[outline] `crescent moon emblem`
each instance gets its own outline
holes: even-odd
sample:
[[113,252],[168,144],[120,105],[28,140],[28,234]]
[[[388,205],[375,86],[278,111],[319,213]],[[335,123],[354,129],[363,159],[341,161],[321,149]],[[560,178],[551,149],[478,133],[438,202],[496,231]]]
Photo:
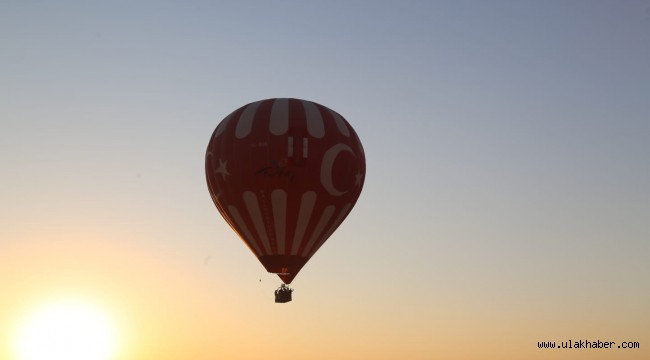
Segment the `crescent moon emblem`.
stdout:
[[337,157],[341,152],[346,151],[351,152],[354,156],[354,153],[350,147],[345,144],[340,143],[333,146],[325,152],[322,160],[320,178],[321,176],[321,183],[325,189],[328,193],[335,196],[339,196],[344,194],[348,191],[341,191],[335,188],[332,177],[332,169],[335,161]]

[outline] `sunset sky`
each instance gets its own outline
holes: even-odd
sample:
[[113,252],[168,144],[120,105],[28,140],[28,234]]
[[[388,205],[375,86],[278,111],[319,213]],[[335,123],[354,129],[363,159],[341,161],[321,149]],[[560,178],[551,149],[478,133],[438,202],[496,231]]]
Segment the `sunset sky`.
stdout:
[[[300,360],[389,360],[641,359],[650,357],[650,2],[646,0],[495,1],[55,1],[1,0],[0,9],[0,359],[15,360],[16,331],[36,308],[64,299],[82,299],[112,319],[119,344],[113,360]],[[205,150],[213,130],[224,117],[244,104],[272,97],[293,97],[315,101],[340,113],[352,124],[364,145],[367,167],[364,190],[348,218],[296,277],[292,303],[275,305],[272,293],[281,280],[268,273],[224,221],[210,199],[204,173]],[[538,349],[538,341],[614,341],[613,349]],[[639,342],[640,349],[617,348],[622,342]]]

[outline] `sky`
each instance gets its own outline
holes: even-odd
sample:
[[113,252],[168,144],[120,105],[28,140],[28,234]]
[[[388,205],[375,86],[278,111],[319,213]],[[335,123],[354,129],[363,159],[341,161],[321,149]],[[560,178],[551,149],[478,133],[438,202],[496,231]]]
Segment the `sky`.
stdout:
[[[650,357],[650,59],[650,1],[534,1],[61,1],[1,0],[0,11],[0,359],[11,359],[10,340],[20,319],[36,305],[63,297],[82,297],[107,310],[118,325],[122,346],[115,360],[317,359],[637,359]],[[364,189],[349,217],[295,278],[292,303],[274,304],[273,291],[281,281],[266,271],[221,217],[209,197],[204,172],[205,151],[213,130],[227,114],[247,103],[276,96],[312,100],[337,111],[351,123],[364,145],[367,167]],[[639,342],[639,349],[538,349],[538,341],[571,341]]]

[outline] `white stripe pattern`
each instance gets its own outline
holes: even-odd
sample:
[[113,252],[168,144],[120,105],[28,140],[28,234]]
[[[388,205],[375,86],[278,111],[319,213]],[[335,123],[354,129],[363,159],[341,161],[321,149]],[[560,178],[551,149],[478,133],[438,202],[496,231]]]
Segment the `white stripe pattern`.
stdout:
[[306,256],[311,257],[322,245],[333,233],[342,222],[345,217],[350,211],[352,207],[352,203],[348,203],[343,206],[338,215],[330,227],[324,235],[323,235],[318,243],[310,252],[306,253]]
[[295,230],[291,252],[291,255],[297,255],[300,242],[304,236],[307,227],[309,223],[316,200],[316,193],[312,191],[307,191],[302,195],[298,217]]
[[[304,193],[302,197],[290,255],[302,256],[310,258],[334,232],[352,208],[352,203],[345,204],[338,213],[335,219],[331,222],[333,215],[337,212],[335,206],[331,205],[327,206],[320,215],[318,222],[300,254],[297,252],[305,240],[305,232],[311,220],[317,196],[312,190]],[[232,205],[228,206],[228,211],[245,238],[250,239],[249,243],[257,255],[269,255],[273,253],[265,226],[262,217],[257,197],[252,191],[246,191],[243,196],[248,213],[259,237],[254,237],[236,207]],[[273,220],[275,227],[275,236],[277,243],[277,254],[286,255],[287,193],[282,189],[274,189],[271,194]],[[265,250],[263,252],[254,240],[259,238]]]
[[306,256],[309,252],[330,219],[335,211],[335,206],[331,205],[325,208],[318,222],[318,223],[310,237],[309,241],[303,251],[302,256]]
[[321,115],[316,105],[309,101],[301,101],[302,104],[305,111],[307,125],[307,129],[310,135],[316,138],[323,138],[325,134],[324,123]]
[[272,190],[271,196],[273,213],[275,228],[275,233],[278,249],[278,254],[285,254],[286,223],[287,197],[287,191],[280,189]]
[[[270,133],[277,136],[286,134],[289,129],[289,98],[278,98],[273,100],[268,127]],[[300,101],[305,114],[307,132],[311,136],[319,139],[325,137],[325,123],[317,105],[310,101],[295,99]],[[264,101],[258,101],[246,105],[236,122],[235,136],[239,139],[245,138],[251,133],[256,113],[260,105]],[[339,132],[346,137],[350,137],[350,131],[346,122],[338,113],[326,107],[324,107],[331,115]],[[214,134],[215,138],[220,136],[233,118],[233,113],[230,113],[217,127]]]
[[250,217],[254,225],[260,240],[261,240],[267,254],[271,254],[271,249],[269,239],[266,230],[257,198],[254,192],[250,191],[245,191],[243,194],[243,198]]
[[288,156],[289,158],[293,157],[294,149],[294,141],[293,136],[288,136]]
[[331,110],[332,109],[328,109],[332,115],[336,123],[338,129],[341,133],[343,135],[348,138],[350,135],[349,129],[345,123],[344,119],[337,113],[336,112]]
[[245,108],[240,117],[237,124],[235,132],[235,136],[240,139],[244,138],[250,134],[252,127],[255,114],[261,102],[255,102],[250,104]]

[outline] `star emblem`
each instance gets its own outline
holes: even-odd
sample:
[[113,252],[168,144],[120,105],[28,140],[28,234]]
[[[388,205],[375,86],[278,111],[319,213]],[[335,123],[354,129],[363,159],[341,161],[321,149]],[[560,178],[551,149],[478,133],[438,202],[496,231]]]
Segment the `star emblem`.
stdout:
[[218,169],[215,170],[215,173],[220,174],[222,175],[222,179],[225,180],[226,176],[230,174],[227,169],[227,160],[225,161],[219,159],[219,165]]

